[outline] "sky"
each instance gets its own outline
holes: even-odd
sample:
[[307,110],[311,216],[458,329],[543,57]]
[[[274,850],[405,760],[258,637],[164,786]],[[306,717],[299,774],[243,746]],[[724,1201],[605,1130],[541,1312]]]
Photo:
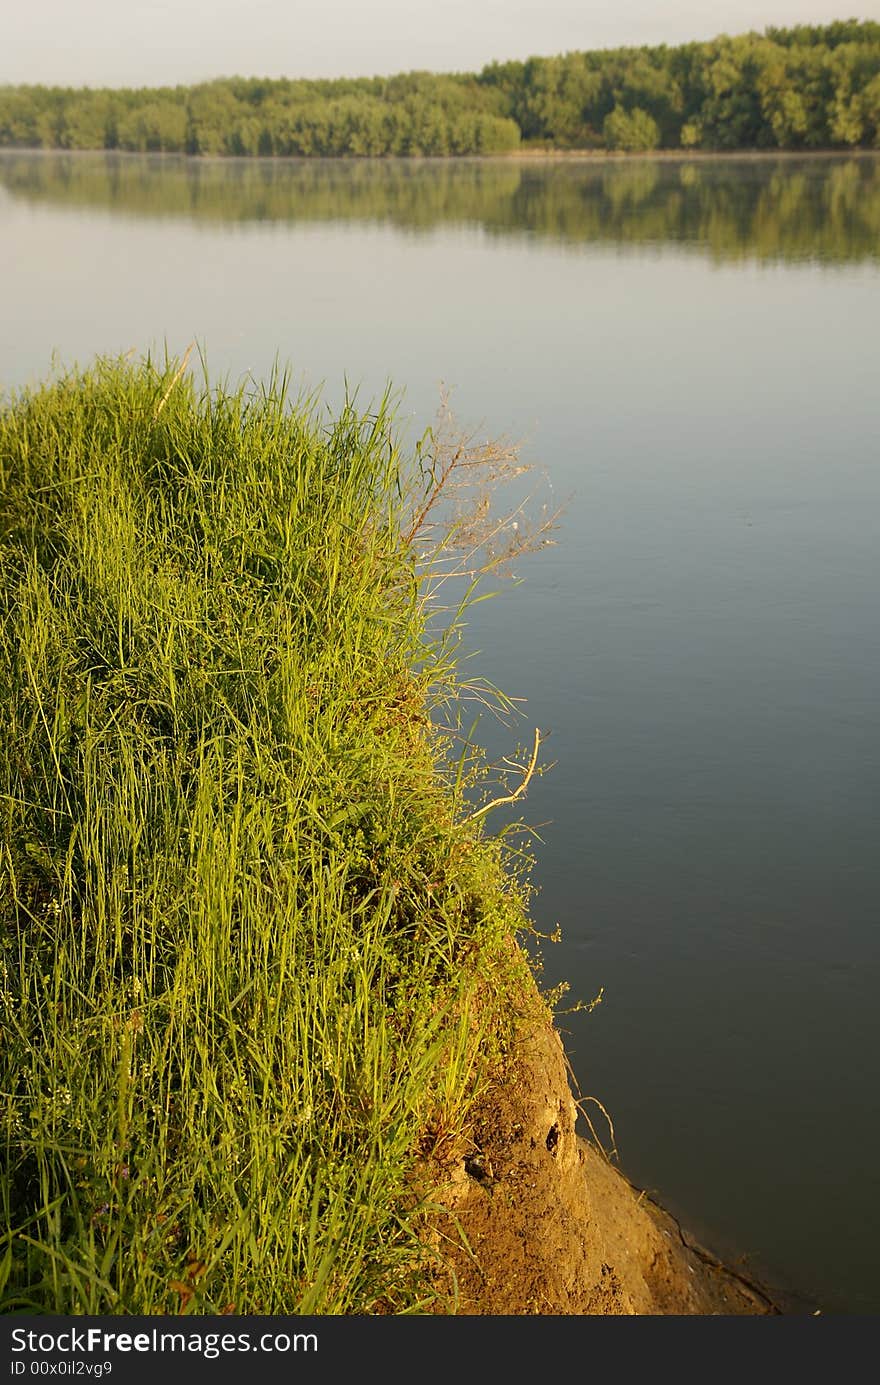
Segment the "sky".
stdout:
[[880,20],[880,0],[381,0],[379,0],[3,0],[0,82],[107,86],[184,84],[225,75],[315,77],[380,75],[406,70],[475,71],[489,61],[627,44],[677,42],[780,25],[853,17]]

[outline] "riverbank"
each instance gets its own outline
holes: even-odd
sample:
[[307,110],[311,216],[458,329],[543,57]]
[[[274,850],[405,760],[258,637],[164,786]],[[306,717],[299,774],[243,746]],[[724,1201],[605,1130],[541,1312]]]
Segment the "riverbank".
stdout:
[[557,149],[526,146],[504,154],[485,156],[487,160],[553,162],[586,162],[599,164],[621,162],[735,162],[819,159],[864,158],[877,160],[880,156],[880,150],[856,146],[819,148],[814,149],[774,147],[728,149],[662,148],[646,151],[611,150],[602,148],[586,149]]
[[431,729],[430,711],[456,699],[455,631],[430,636],[416,553],[434,517],[438,471],[400,456],[386,402],[363,414],[348,405],[332,420],[288,399],[284,377],[234,392],[197,385],[184,362],[107,360],[16,396],[0,412],[0,679],[5,714],[0,739],[0,1013],[4,1034],[0,1080],[12,1099],[2,1144],[3,1309],[72,1313],[354,1313],[410,1310],[423,1294],[423,1252],[409,1174],[425,1144],[459,1127],[489,1055],[505,1037],[502,1003],[507,939],[525,923],[523,894],[464,798],[474,777]]
[[747,1271],[729,1267],[685,1233],[678,1221],[643,1191],[634,1187],[597,1144],[577,1135],[578,1107],[571,1093],[563,1045],[546,1011],[529,995],[532,988],[524,982],[512,1047],[469,1119],[467,1143],[455,1159],[440,1160],[432,1171],[445,1212],[435,1220],[435,1245],[443,1247],[444,1266],[435,1279],[452,1311],[465,1314],[688,1315],[774,1315],[803,1309],[757,1281]]
[[327,155],[252,155],[184,152],[180,151],[135,151],[115,148],[73,149],[62,146],[0,144],[0,154],[10,159],[17,155],[88,162],[98,157],[134,165],[153,162],[158,166],[191,165],[198,167],[237,167],[278,168],[315,165],[423,167],[529,163],[581,163],[598,164],[660,162],[664,163],[749,162],[860,159],[880,161],[880,147],[846,146],[814,148],[771,147],[718,148],[658,148],[650,150],[621,150],[602,148],[559,148],[523,145],[511,150],[484,153],[472,152],[446,155],[426,154],[396,154],[359,156],[347,153]]
[[[198,388],[181,362],[104,361],[17,396],[0,410],[0,532],[2,536],[0,796],[4,820],[0,875],[0,1079],[12,1098],[3,1133],[4,1310],[72,1313],[757,1312],[771,1305],[741,1284],[710,1277],[649,1205],[575,1135],[575,1109],[549,1012],[515,939],[529,927],[522,863],[483,827],[494,801],[479,764],[433,728],[432,712],[457,715],[456,627],[431,634],[432,570],[449,571],[450,536],[437,519],[460,462],[497,480],[506,454],[434,435],[420,466],[400,456],[387,406],[326,420],[288,401],[283,377],[250,391]],[[526,787],[540,748],[540,736],[511,795]]]

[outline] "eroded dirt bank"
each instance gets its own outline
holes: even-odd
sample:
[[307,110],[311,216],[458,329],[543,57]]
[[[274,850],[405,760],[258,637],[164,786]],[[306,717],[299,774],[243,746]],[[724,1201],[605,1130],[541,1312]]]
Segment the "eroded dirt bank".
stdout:
[[578,1137],[575,1128],[577,1110],[569,1086],[562,1043],[548,1020],[525,1020],[505,1070],[476,1109],[469,1135],[469,1151],[449,1165],[442,1200],[448,1211],[438,1230],[447,1267],[441,1278],[453,1311],[466,1314],[704,1314],[767,1315],[780,1311],[769,1295],[685,1240],[676,1221],[628,1182],[597,1149]]

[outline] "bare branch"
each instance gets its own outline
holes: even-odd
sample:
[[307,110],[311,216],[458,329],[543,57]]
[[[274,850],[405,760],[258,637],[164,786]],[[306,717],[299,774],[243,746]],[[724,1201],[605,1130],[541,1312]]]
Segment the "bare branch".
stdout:
[[515,791],[511,794],[495,798],[481,807],[464,819],[465,822],[472,822],[497,807],[515,802],[525,794],[535,771],[541,742],[540,730],[536,727],[533,751],[521,782]]
[[545,504],[536,520],[528,514],[533,495],[519,499],[499,514],[496,502],[503,487],[533,469],[519,459],[519,446],[504,438],[485,438],[475,430],[467,434],[457,427],[444,392],[435,425],[425,437],[431,453],[422,470],[424,485],[404,542],[417,546],[423,571],[427,570],[432,593],[438,584],[449,577],[475,577],[505,567],[525,553],[535,551],[554,541],[548,536],[555,527],[560,511],[550,512]]

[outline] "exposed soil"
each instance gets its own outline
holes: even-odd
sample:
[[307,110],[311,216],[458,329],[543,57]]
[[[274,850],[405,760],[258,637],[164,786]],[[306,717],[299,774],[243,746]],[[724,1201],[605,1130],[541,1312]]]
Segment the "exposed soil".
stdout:
[[468,1152],[446,1168],[441,1200],[448,1214],[439,1220],[435,1243],[441,1248],[446,1267],[438,1277],[453,1312],[464,1314],[554,1314],[603,1315],[654,1314],[770,1315],[781,1311],[767,1293],[686,1239],[675,1219],[632,1186],[598,1149],[577,1136],[575,1128],[577,1109],[570,1090],[562,1043],[549,1021],[525,1020],[504,1071],[474,1112]]

